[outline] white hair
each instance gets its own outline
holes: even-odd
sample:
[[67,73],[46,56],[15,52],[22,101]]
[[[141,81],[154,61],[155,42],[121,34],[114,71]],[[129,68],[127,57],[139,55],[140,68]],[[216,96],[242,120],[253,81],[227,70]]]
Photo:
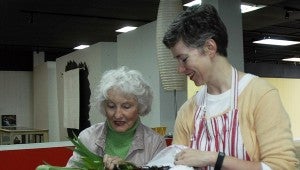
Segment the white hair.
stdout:
[[97,106],[100,108],[100,112],[105,115],[104,105],[104,101],[107,100],[108,96],[108,91],[114,88],[118,89],[122,92],[126,94],[133,95],[135,96],[137,100],[139,105],[138,110],[139,108],[139,115],[142,116],[146,115],[151,111],[151,107],[153,98],[153,93],[151,88],[147,82],[144,79],[142,75],[139,71],[135,70],[131,70],[128,68],[124,66],[122,66],[122,67],[104,72],[104,73],[96,89],[96,98],[95,96]]

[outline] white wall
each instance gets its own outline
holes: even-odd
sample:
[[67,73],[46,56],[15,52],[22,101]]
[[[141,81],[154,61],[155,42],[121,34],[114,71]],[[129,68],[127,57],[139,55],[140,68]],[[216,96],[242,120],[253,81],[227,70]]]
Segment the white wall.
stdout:
[[49,129],[49,141],[60,141],[59,134],[59,125],[57,124],[58,120],[58,113],[57,90],[56,66],[56,62],[45,62],[34,67],[33,75],[33,79],[34,103],[34,124],[33,122],[35,128],[44,129]]
[[17,118],[17,126],[32,127],[33,117],[33,96],[32,71],[0,71],[0,115],[15,114]]
[[[64,71],[68,61],[75,61],[77,64],[82,63],[86,63],[89,71],[88,79],[90,84],[91,94],[90,103],[93,103],[94,94],[94,90],[100,79],[103,72],[109,69],[116,68],[117,64],[117,52],[116,48],[117,44],[113,42],[100,42],[92,45],[88,48],[82,50],[78,50],[74,52],[61,57],[56,60],[56,64],[57,68],[56,72],[57,78],[57,85],[58,107],[59,114],[60,136],[61,140],[66,140],[67,132],[66,128],[63,127],[63,102],[64,96],[63,87],[63,79],[62,74],[66,71]],[[90,119],[91,125],[101,121],[105,120],[103,116],[99,114],[98,110],[92,106],[90,109]]]

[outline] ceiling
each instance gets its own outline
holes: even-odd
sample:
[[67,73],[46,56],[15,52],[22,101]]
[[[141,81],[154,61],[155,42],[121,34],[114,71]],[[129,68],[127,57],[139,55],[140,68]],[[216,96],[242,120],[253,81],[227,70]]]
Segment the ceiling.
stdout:
[[[115,30],[123,26],[130,25],[140,26],[156,20],[159,0],[46,0],[0,0],[0,70],[32,70],[33,57],[33,51],[45,52],[45,61],[54,61],[56,58],[73,51],[72,48],[80,44],[93,44],[99,42],[115,42],[117,38],[117,34]],[[300,40],[300,0],[241,0],[244,2],[267,5],[268,6],[256,11],[243,14],[242,17],[243,25],[244,55],[246,63],[260,63],[264,62],[271,63],[279,63],[281,58],[289,56],[296,56],[300,57],[300,45],[296,45],[287,47],[255,45],[251,42],[256,39],[268,36],[272,36],[293,40]],[[286,11],[290,16],[285,18]],[[184,3],[191,0],[183,0]]]

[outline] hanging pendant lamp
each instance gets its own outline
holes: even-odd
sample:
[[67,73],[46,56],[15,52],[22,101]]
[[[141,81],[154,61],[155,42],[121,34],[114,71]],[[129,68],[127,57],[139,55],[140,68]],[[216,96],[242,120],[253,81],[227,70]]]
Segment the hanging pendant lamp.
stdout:
[[157,50],[157,55],[159,71],[163,87],[166,90],[183,90],[186,86],[186,78],[184,75],[180,75],[177,70],[177,61],[173,58],[171,53],[169,49],[168,50],[162,42],[162,41],[164,34],[169,26],[169,25],[173,20],[183,9],[181,0],[160,0],[158,12],[157,17],[156,42]]

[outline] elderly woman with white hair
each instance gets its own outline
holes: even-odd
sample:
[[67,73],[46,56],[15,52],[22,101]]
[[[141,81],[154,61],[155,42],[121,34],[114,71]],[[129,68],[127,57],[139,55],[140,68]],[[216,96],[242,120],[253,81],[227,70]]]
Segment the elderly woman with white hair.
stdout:
[[[100,108],[100,112],[107,118],[105,122],[98,123],[84,130],[79,134],[79,138],[84,145],[92,152],[104,158],[104,164],[107,169],[112,169],[123,160],[133,163],[138,166],[144,166],[159,152],[166,147],[166,143],[163,137],[145,125],[140,120],[140,116],[145,116],[150,112],[153,98],[152,89],[144,79],[141,73],[135,70],[131,70],[123,66],[123,67],[105,72],[97,88],[96,96],[97,104]],[[74,151],[72,156],[69,160],[66,166],[69,167],[76,167],[76,162],[80,161],[79,155]]]

